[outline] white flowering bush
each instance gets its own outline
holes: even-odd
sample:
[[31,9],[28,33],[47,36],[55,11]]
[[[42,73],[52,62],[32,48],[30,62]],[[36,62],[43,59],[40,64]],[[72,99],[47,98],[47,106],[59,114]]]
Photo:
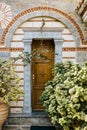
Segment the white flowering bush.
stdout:
[[1,103],[5,103],[9,104],[11,100],[12,101],[19,101],[17,100],[21,97],[19,96],[23,96],[23,91],[19,86],[20,79],[16,73],[15,70],[14,66],[14,62],[12,60],[4,61],[1,59],[0,60],[0,101]]
[[87,63],[84,63],[81,68],[79,65],[80,64],[73,64],[69,61],[65,63],[59,63],[55,66],[54,73],[54,79],[48,82],[46,85],[44,92],[42,93],[41,98],[42,103],[45,110],[48,114],[51,119],[52,123],[56,125],[59,124],[63,127],[64,130],[87,130]]

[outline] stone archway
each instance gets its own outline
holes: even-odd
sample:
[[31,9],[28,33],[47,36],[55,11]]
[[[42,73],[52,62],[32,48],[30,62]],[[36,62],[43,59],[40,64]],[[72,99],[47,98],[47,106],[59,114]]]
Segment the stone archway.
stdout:
[[37,7],[29,9],[28,9],[22,12],[13,18],[13,19],[9,24],[5,30],[2,35],[1,41],[2,45],[3,43],[7,46],[5,47],[10,47],[10,41],[15,31],[18,27],[21,24],[28,19],[30,19],[34,17],[42,16],[46,16],[51,17],[60,21],[66,25],[72,33],[77,46],[80,46],[80,44],[84,44],[84,37],[82,31],[79,26],[73,18],[72,18],[67,14],[60,10],[54,8],[48,7]]

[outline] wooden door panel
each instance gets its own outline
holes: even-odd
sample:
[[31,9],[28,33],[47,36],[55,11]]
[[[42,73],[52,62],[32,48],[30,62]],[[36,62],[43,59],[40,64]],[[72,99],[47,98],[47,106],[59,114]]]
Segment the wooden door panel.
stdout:
[[43,90],[41,89],[35,89],[34,96],[34,101],[35,99],[33,106],[34,104],[33,109],[34,110],[42,110],[43,108],[41,104],[40,98],[41,94],[42,93],[44,89]]
[[[47,81],[52,79],[52,69],[54,66],[54,45],[53,40],[43,40],[43,48],[42,48],[40,40],[33,40],[32,46],[32,50],[35,49],[39,49],[41,50],[41,54],[45,55],[46,57],[47,55],[47,59],[50,59],[46,61],[45,59],[45,61],[34,59],[35,62],[32,62],[32,106],[33,110],[41,110],[43,109],[40,99],[40,97],[44,89],[45,85],[45,84]],[[48,51],[49,50],[51,51]]]
[[39,63],[33,66],[36,68],[34,68],[35,72],[34,70],[35,74],[34,72],[35,79],[33,80],[35,80],[35,84],[39,86],[45,83],[49,80],[50,80],[51,76],[50,78],[51,74],[50,76],[50,70],[49,66],[45,63]]

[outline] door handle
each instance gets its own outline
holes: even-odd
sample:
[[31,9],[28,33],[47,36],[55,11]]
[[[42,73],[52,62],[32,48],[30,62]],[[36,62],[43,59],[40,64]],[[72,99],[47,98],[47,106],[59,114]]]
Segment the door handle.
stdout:
[[34,82],[35,75],[34,77],[34,73],[32,77],[32,78]]

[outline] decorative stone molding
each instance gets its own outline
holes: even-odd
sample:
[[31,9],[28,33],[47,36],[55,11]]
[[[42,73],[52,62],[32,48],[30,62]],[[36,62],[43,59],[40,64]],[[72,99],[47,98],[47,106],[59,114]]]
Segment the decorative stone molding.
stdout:
[[14,52],[21,52],[25,49],[23,48],[10,48],[9,51]]
[[[63,46],[62,51],[87,51],[87,47],[68,47],[70,48],[66,47],[64,47]],[[2,51],[6,52],[10,52],[8,51],[15,52],[21,52],[25,49],[23,48],[0,48],[0,52],[4,52]],[[64,41],[59,40],[57,41],[61,41],[58,43],[62,42]],[[61,44],[62,44],[63,43],[61,43]]]
[[62,60],[62,49],[63,39],[54,39],[55,47],[55,63],[61,62]]
[[83,1],[79,2],[79,4],[76,9],[76,12],[80,15],[84,14],[85,9],[87,9],[87,0],[81,0]]
[[[4,45],[10,46],[8,45],[14,32],[17,27],[22,23],[28,19],[33,17],[42,16],[48,16],[59,20],[65,24],[70,30],[72,33],[77,44],[77,45],[81,43],[82,44],[84,44],[84,36],[82,31],[80,27],[73,18],[72,19],[69,15],[62,11],[51,7],[46,7],[40,6],[42,7],[37,7],[29,9],[26,10],[22,12],[13,18],[13,20],[12,20],[4,31],[2,35],[1,42],[4,43],[6,44]],[[9,39],[8,37],[9,34]]]
[[[23,40],[24,46],[24,52],[28,52],[31,53],[31,47],[32,41],[34,38],[37,39],[42,39],[40,38],[45,39],[54,39],[55,47],[55,55],[56,53],[55,58],[55,63],[63,61],[62,60],[62,45],[63,41],[62,36],[62,31],[63,31],[62,29],[53,31],[54,30],[43,30],[43,32],[42,32],[39,30],[35,31],[37,30],[30,30],[29,28],[27,29],[24,28],[23,30],[24,32],[24,36]],[[32,113],[32,109],[31,96],[32,85],[31,80],[31,76],[32,78],[31,73],[31,64],[28,64],[28,65],[24,67],[24,92],[25,90],[24,94],[25,92],[24,102],[24,106],[23,113],[30,113],[30,114]]]
[[84,17],[82,17],[84,22],[87,22],[87,10],[86,10],[83,16]]
[[62,33],[60,33],[64,30],[63,29],[53,30],[49,29],[51,30],[43,30],[43,32],[42,32],[39,30],[34,29],[34,30],[27,28],[25,28],[23,29],[24,33],[24,38],[25,40],[29,39],[27,40],[31,39],[36,38],[34,39],[39,38],[46,38],[44,39],[49,38],[59,39],[62,38]]
[[76,11],[80,16],[81,14],[81,16],[83,20],[83,22],[87,22],[87,0],[82,0],[79,4],[76,9]]
[[[24,69],[24,90],[25,94],[24,99],[24,106],[23,113],[31,113],[32,111],[31,98],[31,64],[29,64],[25,66]],[[26,38],[23,39],[24,45],[24,52],[27,52],[31,53],[31,47],[32,39],[24,39]]]
[[24,48],[0,48],[0,52],[10,52],[8,51],[15,52],[20,52],[24,50]]
[[0,52],[0,58],[2,58],[4,60],[8,60],[10,56],[10,52]]
[[77,48],[73,47],[68,47],[70,48],[62,48],[62,51],[87,51],[87,47],[75,47]]
[[11,11],[10,6],[4,3],[0,3],[0,29],[2,29],[6,28],[6,27],[12,19],[12,15]]

